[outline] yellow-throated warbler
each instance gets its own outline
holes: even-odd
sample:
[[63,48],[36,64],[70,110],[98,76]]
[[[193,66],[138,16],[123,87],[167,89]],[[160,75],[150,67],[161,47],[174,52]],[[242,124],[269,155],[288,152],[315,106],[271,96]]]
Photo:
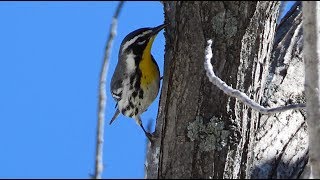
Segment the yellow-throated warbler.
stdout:
[[118,62],[111,81],[111,92],[113,97],[117,103],[118,106],[114,115],[110,122],[110,124],[116,119],[120,112],[126,116],[135,119],[136,123],[140,125],[149,140],[151,140],[151,134],[146,131],[142,124],[140,115],[146,110],[155,99],[159,91],[160,83],[160,72],[157,63],[151,54],[151,48],[154,40],[157,35],[165,26],[165,24],[152,28],[144,28],[138,29],[128,34],[124,39],[121,44],[118,57]]

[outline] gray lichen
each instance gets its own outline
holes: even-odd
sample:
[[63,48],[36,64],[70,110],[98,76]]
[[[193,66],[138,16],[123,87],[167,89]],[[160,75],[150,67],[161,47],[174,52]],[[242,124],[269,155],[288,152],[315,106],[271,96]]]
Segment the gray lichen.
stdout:
[[225,11],[221,12],[217,14],[213,17],[212,18],[211,22],[214,33],[215,31],[218,35],[222,35],[223,33],[224,22],[225,12],[223,12]]
[[224,129],[225,125],[223,121],[219,118],[213,116],[207,123],[204,123],[203,117],[199,116],[197,116],[194,122],[190,123],[189,124],[187,128],[188,130],[187,136],[189,137],[191,141],[199,141],[199,148],[203,151],[209,151],[216,150],[220,151],[223,147],[227,145],[227,141],[230,133],[229,131]]
[[233,15],[229,12],[231,11],[227,11],[226,16],[226,20],[225,24],[226,23],[224,28],[225,34],[227,37],[228,38],[232,37],[236,35],[237,31],[238,22],[236,18],[232,16]]

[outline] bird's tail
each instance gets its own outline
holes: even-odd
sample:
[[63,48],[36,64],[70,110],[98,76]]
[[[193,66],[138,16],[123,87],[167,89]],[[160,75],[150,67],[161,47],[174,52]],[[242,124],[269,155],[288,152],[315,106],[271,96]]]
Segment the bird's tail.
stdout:
[[117,118],[120,113],[119,109],[116,109],[116,111],[114,115],[110,121],[109,125],[111,125],[113,121]]

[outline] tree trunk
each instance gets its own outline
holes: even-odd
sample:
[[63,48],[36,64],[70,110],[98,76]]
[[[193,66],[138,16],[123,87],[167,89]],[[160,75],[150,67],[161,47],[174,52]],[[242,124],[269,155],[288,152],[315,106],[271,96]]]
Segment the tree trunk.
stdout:
[[[157,140],[151,145],[149,144],[146,164],[147,178],[234,178],[277,177],[269,174],[270,169],[266,168],[270,159],[262,154],[270,149],[259,144],[264,141],[271,142],[278,138],[273,137],[269,139],[265,138],[272,120],[268,120],[269,116],[262,116],[257,112],[253,111],[235,99],[229,97],[208,81],[204,68],[204,52],[207,39],[213,39],[212,49],[213,53],[212,63],[216,74],[229,85],[245,93],[252,99],[258,102],[264,101],[267,105],[272,96],[263,99],[268,72],[279,68],[269,69],[269,61],[271,57],[275,33],[276,22],[280,2],[170,2],[164,2],[165,19],[168,24],[165,33],[166,42],[164,75],[156,130]],[[281,128],[276,130],[286,132],[289,122],[283,120]],[[295,130],[294,137],[299,137],[299,133],[304,126],[301,121],[297,120],[301,128]],[[278,140],[287,147],[292,138]],[[276,172],[274,168],[281,166],[270,163],[272,172]],[[283,160],[284,154],[275,153],[278,159]],[[282,147],[281,151],[285,152],[287,148]],[[292,110],[284,113],[291,114]],[[285,103],[290,103],[285,100],[289,98],[284,98]],[[293,51],[288,49],[284,52]],[[290,61],[290,56],[286,61]],[[282,48],[290,48],[286,46]]]
[[319,140],[320,132],[320,96],[319,92],[320,84],[320,24],[320,2],[313,2],[307,1],[303,3],[303,17],[304,39],[304,44],[305,76],[305,86],[307,105],[307,109],[309,140],[310,151],[309,156],[311,170],[309,178],[320,179],[320,138]]
[[[251,178],[262,178],[266,179],[273,178],[289,178],[291,179],[298,178],[302,172],[308,160],[308,139],[306,119],[306,113],[303,109],[278,113],[274,115],[263,115],[261,116],[258,130],[256,134],[256,140],[254,152],[255,159]],[[297,2],[283,19],[277,28],[267,83],[262,103],[264,106],[275,107],[281,106],[293,103],[305,103],[304,86],[304,64],[302,54],[303,41],[302,34],[302,20],[301,3]]]

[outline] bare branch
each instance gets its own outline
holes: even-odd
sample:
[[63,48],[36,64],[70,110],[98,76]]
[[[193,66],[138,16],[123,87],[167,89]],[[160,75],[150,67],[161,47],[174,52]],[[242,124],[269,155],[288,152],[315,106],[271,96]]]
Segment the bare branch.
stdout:
[[205,68],[207,73],[206,73],[210,81],[220,89],[224,91],[224,93],[228,95],[236,98],[240,100],[248,106],[257,111],[264,114],[268,114],[280,112],[293,109],[300,109],[305,108],[305,104],[296,104],[285,106],[274,108],[266,108],[262,106],[261,106],[249,98],[246,94],[235,89],[229,86],[223,81],[215,75],[212,65],[210,61],[212,57],[212,51],[211,49],[212,41],[211,39],[207,41],[207,46],[205,52]]
[[319,60],[320,58],[320,24],[319,20],[320,16],[320,3],[316,1],[303,1],[302,9],[303,13],[304,48],[303,49],[304,53],[303,54],[305,65],[305,86],[307,105],[307,117],[309,140],[309,161],[311,169],[311,174],[309,178],[313,178],[317,179],[320,178],[320,143],[319,139],[320,133],[320,126],[319,122],[320,112],[320,100],[319,94],[320,82],[319,84],[320,64]]
[[109,57],[111,52],[113,40],[116,34],[117,23],[117,19],[120,12],[122,8],[124,1],[120,1],[118,5],[115,13],[112,19],[112,22],[110,28],[110,33],[107,41],[105,54],[104,57],[103,63],[100,74],[99,92],[98,113],[98,118],[97,133],[96,140],[97,138],[96,145],[95,169],[94,178],[97,179],[101,179],[103,168],[103,151],[104,123],[106,99],[106,77],[108,69],[109,63]]

